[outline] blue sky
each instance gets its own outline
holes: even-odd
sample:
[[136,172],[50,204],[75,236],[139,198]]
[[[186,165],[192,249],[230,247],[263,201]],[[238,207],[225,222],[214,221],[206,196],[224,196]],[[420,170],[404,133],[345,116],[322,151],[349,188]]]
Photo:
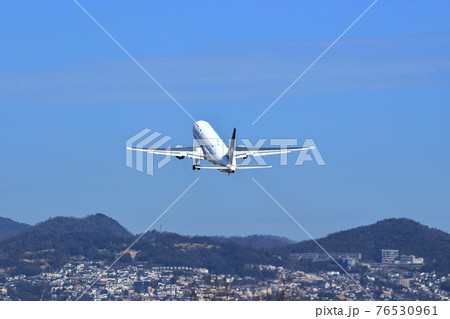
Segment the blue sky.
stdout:
[[255,177],[314,237],[392,217],[408,217],[430,226],[449,231],[450,171],[447,164],[450,153],[449,106],[450,28],[447,17],[449,1],[434,1],[424,5],[422,1],[379,1],[255,126],[250,125],[371,2],[367,1],[277,1],[215,2],[79,1],[195,118],[209,121],[223,139],[228,139],[234,126],[241,138],[313,138],[326,162],[324,167],[311,163],[295,167],[296,154],[289,155],[289,166],[279,166],[277,157],[265,158],[274,168],[267,170],[242,171],[232,176],[212,171],[192,171],[190,160],[172,161],[152,177],[125,166],[125,141],[145,127],[172,136],[171,145],[192,145],[192,122],[72,1],[68,1],[8,2],[0,13],[2,49],[0,53],[0,216],[31,224],[58,215],[82,217],[94,213],[103,213],[116,219],[134,233],[142,231],[198,176],[200,182],[160,220],[164,230],[187,234],[226,235],[275,234],[299,240],[307,237],[250,179]]

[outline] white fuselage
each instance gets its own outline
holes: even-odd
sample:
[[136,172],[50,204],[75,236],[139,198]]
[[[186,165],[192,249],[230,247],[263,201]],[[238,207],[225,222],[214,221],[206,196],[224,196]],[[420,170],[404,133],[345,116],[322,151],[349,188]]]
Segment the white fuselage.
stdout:
[[201,147],[203,151],[206,160],[214,164],[229,167],[230,165],[228,154],[228,148],[223,141],[207,121],[198,121],[194,124],[193,131],[193,135],[194,137]]

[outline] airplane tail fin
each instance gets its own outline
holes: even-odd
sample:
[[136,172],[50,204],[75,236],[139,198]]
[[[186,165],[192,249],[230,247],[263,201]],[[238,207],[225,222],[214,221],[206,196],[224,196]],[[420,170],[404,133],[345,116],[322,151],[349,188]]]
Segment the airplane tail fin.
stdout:
[[228,154],[229,162],[230,164],[235,165],[236,163],[235,153],[236,147],[236,128],[234,128],[230,142],[228,150]]

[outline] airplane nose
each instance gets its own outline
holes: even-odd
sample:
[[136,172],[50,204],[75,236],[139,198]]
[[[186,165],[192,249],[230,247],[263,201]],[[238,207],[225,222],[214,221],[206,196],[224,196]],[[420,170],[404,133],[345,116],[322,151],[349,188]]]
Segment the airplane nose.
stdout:
[[194,125],[194,126],[199,125],[203,125],[201,124],[207,123],[207,122],[203,120],[198,120],[200,121],[196,121]]

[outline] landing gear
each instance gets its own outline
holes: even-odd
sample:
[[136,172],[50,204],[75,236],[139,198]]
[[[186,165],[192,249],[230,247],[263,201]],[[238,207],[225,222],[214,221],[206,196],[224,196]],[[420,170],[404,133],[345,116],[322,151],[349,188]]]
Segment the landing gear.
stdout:
[[196,166],[199,164],[199,160],[197,158],[195,161],[195,165],[193,165],[193,170],[197,170],[195,169],[199,170],[201,169]]

